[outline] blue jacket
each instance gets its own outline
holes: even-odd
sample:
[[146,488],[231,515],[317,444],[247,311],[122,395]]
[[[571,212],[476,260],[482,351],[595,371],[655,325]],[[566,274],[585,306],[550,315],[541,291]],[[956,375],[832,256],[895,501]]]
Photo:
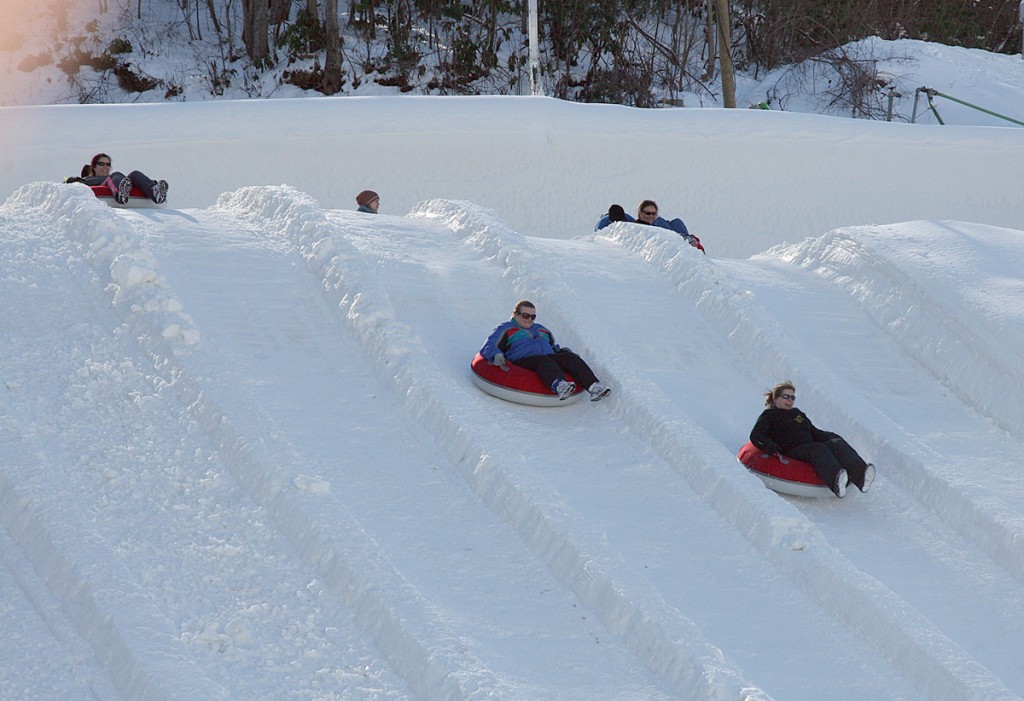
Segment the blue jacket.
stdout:
[[689,236],[688,230],[684,222],[680,218],[676,218],[670,221],[666,221],[663,217],[658,216],[652,223],[652,225],[671,230],[685,237]]
[[560,349],[551,332],[545,327],[538,323],[533,323],[529,329],[522,328],[515,320],[511,320],[496,327],[479,351],[486,361],[490,362],[498,352],[502,352],[506,359],[513,362],[518,359],[531,356],[553,354]]
[[[608,226],[612,223],[608,214],[606,213],[600,218],[595,226],[594,231],[597,231],[604,228]],[[627,213],[623,216],[625,216],[625,221],[630,222],[635,222],[636,220],[630,215]]]

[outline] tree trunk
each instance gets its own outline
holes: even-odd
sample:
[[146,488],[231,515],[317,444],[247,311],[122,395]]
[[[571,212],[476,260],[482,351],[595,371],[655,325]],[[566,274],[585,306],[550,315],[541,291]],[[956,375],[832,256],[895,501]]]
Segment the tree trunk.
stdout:
[[322,91],[327,95],[332,95],[340,92],[342,85],[342,63],[341,44],[338,17],[338,0],[324,0],[324,35],[326,55]]
[[218,36],[222,35],[222,30],[216,14],[216,8],[214,4],[214,0],[206,0],[206,5],[209,16],[214,29]]
[[270,0],[269,15],[269,24],[275,26],[282,24],[289,18],[291,6],[291,0]]
[[707,81],[711,79],[714,73],[717,49],[717,25],[715,19],[715,5],[718,0],[706,0],[706,20],[705,33],[708,49],[707,56],[702,81]]
[[246,47],[249,58],[255,63],[260,63],[269,57],[268,20],[269,16],[267,0],[243,0],[243,41]]
[[717,10],[716,14],[717,20],[723,104],[726,108],[736,108],[735,87],[735,76],[731,53],[731,24],[729,14],[729,5],[728,0],[717,0]]

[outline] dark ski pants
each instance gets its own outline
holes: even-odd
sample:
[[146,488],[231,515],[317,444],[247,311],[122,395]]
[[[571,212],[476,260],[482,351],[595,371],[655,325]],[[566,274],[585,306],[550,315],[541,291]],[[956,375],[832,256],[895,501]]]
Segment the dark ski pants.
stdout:
[[817,474],[830,487],[834,487],[840,469],[846,469],[850,482],[859,488],[863,488],[865,473],[867,464],[851,446],[843,438],[839,437],[823,442],[811,442],[794,447],[785,454],[789,457],[810,463]]
[[572,351],[563,350],[553,354],[529,356],[512,361],[515,364],[536,372],[545,385],[552,388],[557,381],[565,379],[565,373],[572,375],[577,386],[583,389],[588,389],[597,379],[594,373],[584,360]]
[[[157,183],[140,171],[134,170],[127,176],[131,181],[133,186],[137,187],[149,197],[155,201],[152,194],[153,186]],[[108,178],[106,183],[111,190],[112,194],[116,195],[121,182],[126,176],[118,171],[114,171]]]

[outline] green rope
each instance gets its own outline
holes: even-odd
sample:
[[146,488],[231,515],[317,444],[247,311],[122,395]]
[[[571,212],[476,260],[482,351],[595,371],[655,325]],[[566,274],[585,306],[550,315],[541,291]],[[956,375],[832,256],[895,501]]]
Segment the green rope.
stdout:
[[944,124],[938,114],[932,101],[932,97],[937,95],[993,116],[1019,125],[1024,126],[1024,122],[998,113],[930,88],[923,87],[922,89],[927,93],[929,106],[941,125]]

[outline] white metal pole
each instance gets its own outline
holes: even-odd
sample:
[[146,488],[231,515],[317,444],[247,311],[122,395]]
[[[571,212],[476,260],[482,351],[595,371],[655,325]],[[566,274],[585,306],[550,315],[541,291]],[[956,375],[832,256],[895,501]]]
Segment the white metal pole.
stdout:
[[[529,92],[535,95],[543,95],[544,91],[541,87],[541,52],[538,48],[537,13],[537,0],[529,0]],[[1024,3],[1020,6],[1024,7]]]

